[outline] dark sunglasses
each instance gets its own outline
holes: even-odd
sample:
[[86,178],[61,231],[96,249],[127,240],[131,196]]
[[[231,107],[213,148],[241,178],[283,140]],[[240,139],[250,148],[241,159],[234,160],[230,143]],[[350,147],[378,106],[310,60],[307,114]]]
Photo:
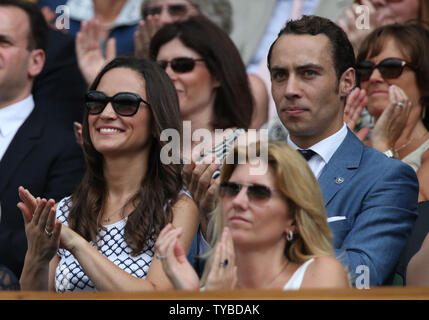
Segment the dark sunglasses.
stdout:
[[367,61],[363,61],[357,64],[356,70],[360,81],[368,81],[373,73],[374,69],[378,69],[384,79],[391,79],[398,78],[402,74],[404,67],[408,66],[409,67],[414,70],[413,66],[407,62],[401,59],[397,58],[386,58],[376,65],[374,63]]
[[165,70],[167,67],[169,63],[170,65],[172,70],[178,73],[184,73],[189,72],[193,70],[197,61],[204,61],[204,59],[195,59],[187,57],[177,57],[179,58],[175,58],[170,61],[161,60],[157,61],[161,68]]
[[140,103],[143,102],[149,106],[149,103],[144,100],[137,94],[129,92],[120,92],[109,98],[104,92],[94,90],[86,93],[85,100],[86,106],[88,113],[92,115],[96,115],[102,113],[108,103],[111,102],[113,108],[116,113],[122,116],[133,116],[138,110]]
[[[172,5],[167,5],[167,10],[170,16],[175,17],[180,17],[186,15],[188,12],[188,6],[184,4],[170,4]],[[143,19],[145,19],[150,15],[160,15],[164,8],[163,6],[153,6],[143,9]]]
[[235,182],[224,181],[220,185],[220,189],[219,189],[221,197],[233,197],[237,196],[243,187],[247,187],[246,193],[250,200],[258,201],[259,200],[268,200],[272,195],[273,190],[268,187],[264,185],[258,184],[242,184]]

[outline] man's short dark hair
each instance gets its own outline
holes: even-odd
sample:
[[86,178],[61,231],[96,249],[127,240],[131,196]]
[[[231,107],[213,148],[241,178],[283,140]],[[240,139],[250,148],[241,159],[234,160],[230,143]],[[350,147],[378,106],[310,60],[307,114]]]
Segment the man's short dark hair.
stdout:
[[331,46],[333,62],[338,80],[346,70],[351,67],[355,68],[355,57],[353,48],[345,32],[337,25],[330,20],[322,17],[312,15],[310,16],[304,16],[298,20],[292,20],[288,21],[283,29],[279,33],[277,38],[271,46],[268,55],[268,66],[270,69],[270,61],[273,48],[275,44],[282,35],[290,34],[301,35],[313,35],[324,34],[329,38]]
[[28,37],[28,50],[39,49],[46,51],[47,47],[48,39],[48,26],[40,9],[36,4],[27,2],[20,0],[0,0],[0,7],[16,7],[23,10],[27,15],[29,19],[29,25],[30,31]]

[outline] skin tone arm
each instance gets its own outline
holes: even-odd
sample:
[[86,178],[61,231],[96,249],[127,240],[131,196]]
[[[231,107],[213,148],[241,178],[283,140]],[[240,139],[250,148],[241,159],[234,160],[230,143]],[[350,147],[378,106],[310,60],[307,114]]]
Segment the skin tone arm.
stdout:
[[423,243],[419,251],[413,256],[408,265],[406,275],[406,280],[407,286],[429,286],[429,275],[428,271],[429,261],[429,234],[427,234]]
[[268,118],[268,112],[269,98],[267,89],[264,82],[257,75],[253,74],[249,74],[248,76],[250,87],[254,101],[254,105],[252,119],[251,123],[249,127],[251,129],[259,129],[263,124],[267,122]]
[[[34,211],[34,215],[27,210],[22,209],[24,203],[19,203],[18,207],[22,210],[28,243],[28,249],[25,258],[23,270],[21,276],[20,282],[22,290],[48,290],[49,263],[55,255],[59,247],[60,241],[60,236],[62,227],[61,223],[57,222],[55,218],[54,200],[36,199],[36,208]],[[52,235],[48,237],[48,233],[44,230],[51,230]]]
[[[132,291],[172,289],[172,286],[162,269],[161,261],[155,260],[152,262],[145,280],[134,277],[129,274],[118,267],[93,247],[82,237],[66,226],[62,226],[61,237],[61,246],[71,252],[76,258],[86,273],[98,290],[121,291]],[[189,248],[197,227],[198,217],[197,209],[193,201],[184,194],[173,207],[173,225],[177,227],[181,227],[183,231],[183,235],[180,240],[181,245],[187,249]],[[50,283],[53,282],[53,272],[51,269],[51,278]],[[46,282],[47,275],[45,271],[44,276]],[[56,263],[52,262],[52,267]],[[47,265],[45,260],[44,265]]]
[[423,155],[421,159],[421,166],[418,170],[417,172],[417,176],[419,181],[419,194],[418,201],[420,202],[429,200],[429,184],[428,186],[429,180],[429,151],[426,151]]
[[301,287],[302,288],[346,288],[350,287],[349,281],[345,270],[342,264],[338,260],[333,257],[327,256],[316,258],[308,267],[305,274]]

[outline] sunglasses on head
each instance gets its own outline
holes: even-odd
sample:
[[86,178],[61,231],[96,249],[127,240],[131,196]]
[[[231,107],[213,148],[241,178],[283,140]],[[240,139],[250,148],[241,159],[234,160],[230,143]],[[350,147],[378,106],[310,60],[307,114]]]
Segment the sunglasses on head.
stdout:
[[408,66],[412,69],[414,69],[412,65],[405,61],[401,59],[397,58],[386,58],[376,65],[374,63],[367,61],[363,61],[357,64],[356,68],[360,81],[368,81],[370,78],[375,68],[377,68],[384,79],[391,79],[398,78],[402,74],[404,67]]
[[171,60],[170,61],[162,60],[157,61],[157,62],[160,66],[162,69],[166,70],[166,69],[169,63],[171,68],[174,72],[180,73],[184,73],[189,72],[193,70],[197,61],[204,61],[204,59],[195,59],[187,57],[179,57]]
[[143,19],[146,19],[148,16],[153,15],[160,15],[166,6],[166,8],[170,16],[175,17],[180,17],[185,16],[188,12],[188,6],[184,4],[170,4],[172,5],[162,6],[153,6],[143,9]]
[[243,187],[247,187],[246,193],[250,200],[256,201],[267,200],[272,197],[272,190],[268,187],[264,185],[258,184],[242,184],[235,182],[226,181],[221,183],[219,191],[222,198],[227,197],[233,197],[237,196]]
[[114,110],[118,115],[125,116],[133,116],[137,112],[141,102],[142,102],[149,106],[149,103],[142,99],[138,94],[129,92],[120,92],[109,98],[104,92],[94,90],[88,92],[85,97],[85,102],[88,113],[92,115],[96,115],[102,113],[108,103],[111,102],[112,106]]

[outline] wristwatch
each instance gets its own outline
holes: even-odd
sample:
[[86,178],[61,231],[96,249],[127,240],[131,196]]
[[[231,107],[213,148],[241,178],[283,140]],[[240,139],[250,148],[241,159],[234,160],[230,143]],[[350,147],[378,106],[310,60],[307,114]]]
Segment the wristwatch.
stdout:
[[393,158],[398,159],[398,154],[395,150],[391,149],[386,150],[388,151],[382,152],[389,158]]

